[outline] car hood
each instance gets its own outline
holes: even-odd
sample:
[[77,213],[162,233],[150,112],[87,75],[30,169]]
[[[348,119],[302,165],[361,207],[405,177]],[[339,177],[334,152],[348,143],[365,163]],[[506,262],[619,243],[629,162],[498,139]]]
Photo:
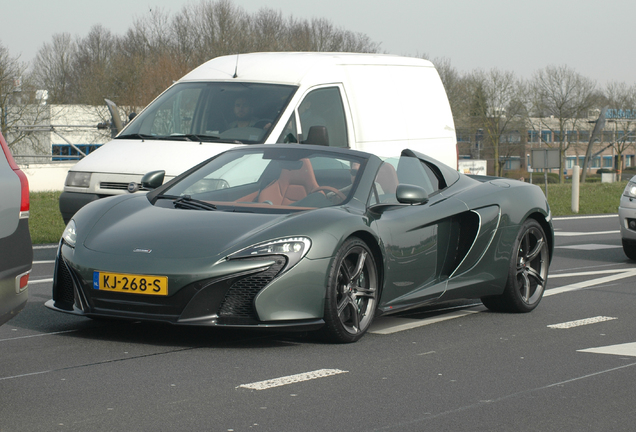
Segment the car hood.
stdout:
[[[83,240],[83,246],[93,251],[121,256],[136,256],[140,254],[150,254],[155,258],[176,258],[180,259],[212,257],[221,257],[263,240],[258,234],[296,215],[262,214],[164,208],[152,205],[144,195],[134,198],[118,201],[106,211],[92,227]],[[299,233],[289,233],[294,236]]]
[[128,174],[141,175],[154,170],[165,170],[167,176],[175,177],[193,166],[219,153],[237,146],[238,145],[218,142],[204,143],[184,141],[156,140],[139,140],[115,139],[102,146],[72,166],[71,171],[99,173],[113,173],[113,167],[116,167],[116,174]]

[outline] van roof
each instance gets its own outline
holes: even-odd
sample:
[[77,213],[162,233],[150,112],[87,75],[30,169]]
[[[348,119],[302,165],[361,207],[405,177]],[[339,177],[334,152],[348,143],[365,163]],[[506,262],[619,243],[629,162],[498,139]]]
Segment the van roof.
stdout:
[[434,67],[432,63],[424,59],[383,54],[343,53],[308,52],[271,52],[269,53],[256,53],[240,54],[217,57],[203,64],[184,76],[180,81],[227,80],[239,79],[243,81],[270,82],[285,84],[299,84],[303,78],[310,72],[315,72],[319,69],[329,69],[335,66],[358,65],[401,66]]

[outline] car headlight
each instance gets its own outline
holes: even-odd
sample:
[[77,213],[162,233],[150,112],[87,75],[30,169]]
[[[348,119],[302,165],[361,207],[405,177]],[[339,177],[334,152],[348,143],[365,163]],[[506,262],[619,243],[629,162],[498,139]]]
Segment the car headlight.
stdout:
[[87,188],[90,186],[91,173],[87,172],[79,172],[69,171],[65,183],[66,186],[78,187]]
[[62,238],[65,243],[71,247],[75,248],[76,242],[76,228],[74,220],[71,220],[66,227],[62,235]]
[[636,183],[629,181],[627,185],[624,190],[623,195],[630,198],[636,198]]
[[282,255],[286,256],[288,261],[285,270],[289,269],[299,262],[304,257],[311,247],[311,239],[304,237],[293,237],[291,238],[286,238],[273,240],[252,246],[237,252],[228,257],[230,259],[265,256],[270,255]]

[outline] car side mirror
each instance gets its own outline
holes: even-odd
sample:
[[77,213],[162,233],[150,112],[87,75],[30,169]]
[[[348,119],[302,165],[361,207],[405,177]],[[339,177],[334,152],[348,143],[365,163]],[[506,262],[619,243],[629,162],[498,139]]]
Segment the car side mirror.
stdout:
[[159,170],[157,171],[153,171],[148,173],[143,176],[141,180],[141,187],[147,190],[152,190],[160,187],[163,183],[165,176],[165,170]]
[[398,184],[396,191],[396,197],[399,203],[406,204],[415,205],[424,204],[428,202],[429,198],[428,194],[425,189],[419,186],[408,184]]

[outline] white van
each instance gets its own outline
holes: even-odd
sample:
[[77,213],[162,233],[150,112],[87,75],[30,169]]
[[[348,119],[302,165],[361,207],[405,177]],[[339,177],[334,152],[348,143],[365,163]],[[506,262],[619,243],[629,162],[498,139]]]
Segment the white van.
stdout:
[[404,148],[420,151],[455,168],[457,164],[456,136],[450,106],[440,78],[432,63],[422,59],[388,55],[337,53],[254,53],[218,57],[205,63],[183,77],[153,101],[122,130],[116,138],[81,160],[69,171],[60,200],[60,209],[66,223],[82,205],[96,199],[137,190],[142,176],[149,171],[165,170],[167,180],[215,154],[240,144],[295,142],[352,148],[384,156],[392,155]]

